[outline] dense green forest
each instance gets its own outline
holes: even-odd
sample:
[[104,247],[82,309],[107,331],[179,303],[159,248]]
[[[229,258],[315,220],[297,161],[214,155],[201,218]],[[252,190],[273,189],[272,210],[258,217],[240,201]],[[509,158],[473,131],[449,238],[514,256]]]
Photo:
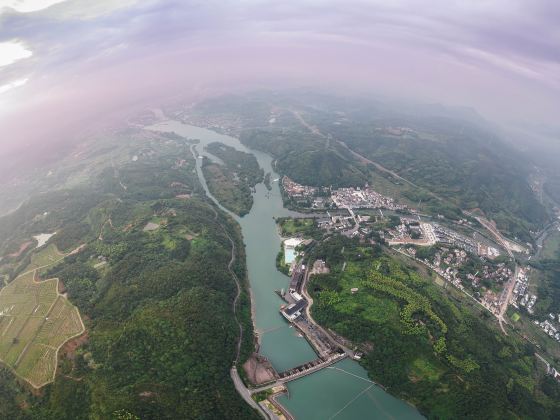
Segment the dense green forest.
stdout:
[[282,128],[259,128],[252,130],[248,130],[242,133],[240,140],[249,147],[269,153],[276,159],[276,169],[281,175],[286,174],[295,181],[305,185],[342,187],[360,185],[364,185],[368,180],[366,168],[354,162],[340,151],[332,148],[325,148],[325,140],[316,135],[309,134],[300,128],[287,130]]
[[[351,124],[332,127],[333,136],[343,139],[354,150],[396,172],[402,176],[448,200],[463,209],[480,209],[497,223],[498,227],[509,234],[530,241],[529,231],[538,229],[546,220],[547,216],[542,206],[537,200],[528,184],[528,167],[521,157],[492,135],[467,124],[441,118],[425,119],[418,121],[403,119],[396,121],[379,121],[363,126]],[[417,134],[405,138],[388,135],[378,128],[389,124],[412,127]],[[426,139],[422,133],[428,133],[437,139]]]
[[203,161],[202,169],[209,189],[212,194],[223,206],[240,216],[247,214],[253,205],[252,189],[264,179],[264,170],[260,168],[254,155],[237,150],[232,147],[216,142],[208,144],[206,150],[221,160],[223,164],[212,161],[205,157]]
[[[87,328],[87,334],[76,349],[71,348],[60,356],[56,381],[35,394],[4,370],[0,370],[0,419],[177,419],[254,418],[258,417],[237,394],[228,373],[235,359],[239,328],[231,310],[237,287],[227,267],[231,257],[230,237],[236,245],[235,261],[232,268],[240,279],[246,279],[244,249],[238,225],[206,198],[193,170],[195,163],[184,141],[160,141],[155,134],[153,138],[134,145],[141,150],[138,160],[105,169],[87,186],[78,186],[73,189],[48,192],[23,204],[19,210],[0,219],[1,255],[0,269],[12,279],[33,252],[31,247],[18,256],[6,257],[35,233],[57,231],[50,241],[64,251],[85,244],[84,250],[50,269],[46,276],[60,278],[72,302],[79,308]],[[253,348],[249,298],[244,289],[238,307],[238,317],[244,328],[241,359],[246,358]]]
[[539,300],[535,306],[535,316],[541,318],[546,318],[549,313],[560,313],[560,254],[555,258],[549,258],[536,261],[531,264],[538,272],[538,288],[537,292]]
[[[535,347],[513,334],[505,336],[494,326],[490,315],[472,306],[453,289],[439,287],[421,268],[407,264],[378,245],[366,245],[341,236],[333,236],[317,245],[313,250],[313,258],[324,258],[331,269],[331,273],[312,276],[308,289],[314,299],[313,316],[317,321],[349,339],[366,353],[361,362],[372,378],[387,387],[389,392],[412,403],[429,418],[518,418],[551,419],[560,417],[559,385],[546,375],[534,355]],[[357,293],[351,293],[350,288],[358,288]]]

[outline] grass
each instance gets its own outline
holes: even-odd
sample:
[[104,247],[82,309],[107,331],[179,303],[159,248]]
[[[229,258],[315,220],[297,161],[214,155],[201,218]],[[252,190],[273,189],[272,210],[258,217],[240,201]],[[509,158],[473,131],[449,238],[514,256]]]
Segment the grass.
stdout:
[[426,379],[430,381],[437,381],[440,377],[442,373],[442,369],[438,368],[432,363],[424,358],[418,358],[413,361],[411,371],[411,376],[417,380]]
[[362,287],[361,280],[364,272],[369,272],[363,268],[362,264],[354,262],[348,262],[345,270],[341,275],[341,280],[339,284],[343,289],[338,293],[342,298],[338,303],[334,304],[334,308],[342,313],[352,314],[359,311],[361,317],[370,321],[378,323],[394,322],[398,324],[400,317],[400,311],[397,302],[379,297],[367,292],[358,290],[356,294],[352,294],[351,289],[356,288],[360,289]]
[[54,264],[54,263],[62,259],[64,255],[60,253],[54,244],[50,244],[39,252],[32,255],[30,265],[24,270],[27,272],[42,267]]
[[543,258],[557,258],[560,254],[560,231],[556,230],[550,234],[546,239],[543,244],[542,255]]
[[37,268],[59,261],[63,257],[54,246],[50,246],[33,256],[30,264],[22,274],[0,291],[0,360],[35,388],[39,388],[54,380],[56,369],[58,349],[68,340],[82,333],[84,329],[79,312],[67,299],[58,293],[58,279],[52,279],[36,282]]
[[511,318],[513,322],[518,322],[521,317],[519,313],[514,313]]
[[314,226],[314,219],[284,219],[280,224],[282,231],[282,235],[287,236],[291,236],[301,232],[303,233],[308,229]]
[[443,287],[445,284],[445,280],[439,276],[435,277],[435,280],[434,280],[437,285]]

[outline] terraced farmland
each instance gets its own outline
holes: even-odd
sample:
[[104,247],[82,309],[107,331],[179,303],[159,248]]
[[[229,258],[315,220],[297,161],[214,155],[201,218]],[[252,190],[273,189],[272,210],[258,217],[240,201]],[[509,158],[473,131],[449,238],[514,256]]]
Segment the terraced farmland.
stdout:
[[58,349],[68,340],[83,333],[84,327],[78,309],[63,296],[58,293],[58,279],[36,281],[38,268],[53,263],[63,257],[56,250],[47,248],[32,259],[29,269],[0,291],[0,361],[9,367],[19,376],[36,388],[40,388],[55,379]]

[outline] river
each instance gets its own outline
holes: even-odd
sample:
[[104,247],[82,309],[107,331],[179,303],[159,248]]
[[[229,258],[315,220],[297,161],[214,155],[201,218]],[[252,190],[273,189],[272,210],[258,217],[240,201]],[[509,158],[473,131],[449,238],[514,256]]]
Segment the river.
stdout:
[[[240,224],[246,249],[248,275],[251,289],[255,328],[260,338],[260,353],[268,358],[277,371],[283,371],[317,358],[315,352],[304,338],[286,322],[279,312],[279,307],[283,302],[273,291],[288,287],[289,278],[276,269],[275,261],[281,242],[273,217],[297,215],[283,207],[278,182],[273,182],[271,192],[262,183],[257,185],[254,195],[254,204],[250,212],[241,218],[222,208],[234,217]],[[288,384],[289,396],[285,395],[277,400],[297,419],[422,419],[421,415],[410,405],[393,397],[369,380],[366,371],[355,361],[347,359],[332,366]],[[240,143],[238,139],[206,129],[185,124],[178,121],[168,120],[146,127],[153,131],[172,132],[183,137],[201,141],[195,148],[200,155],[212,156],[203,150],[207,144],[217,141],[255,155],[261,168],[271,173],[271,180],[279,177],[272,169],[272,158],[267,154],[249,149]],[[200,167],[202,159],[197,159],[197,173],[208,196],[220,205],[209,192]]]

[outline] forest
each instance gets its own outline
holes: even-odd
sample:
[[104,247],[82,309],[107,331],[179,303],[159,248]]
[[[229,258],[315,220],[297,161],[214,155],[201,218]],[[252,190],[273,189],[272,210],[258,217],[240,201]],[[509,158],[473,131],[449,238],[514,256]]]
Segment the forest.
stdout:
[[[183,142],[150,142],[146,144],[142,159],[105,170],[87,187],[49,192],[23,204],[18,211],[0,219],[2,256],[15,249],[33,233],[57,231],[50,241],[62,249],[72,249],[85,244],[84,249],[49,270],[46,277],[58,277],[64,285],[70,301],[78,307],[86,325],[87,334],[61,350],[56,381],[34,393],[4,369],[0,370],[0,419],[172,419],[259,418],[236,393],[228,373],[235,359],[239,329],[231,308],[237,287],[227,268],[231,254],[230,237],[236,244],[235,262],[232,268],[240,279],[246,280],[245,256],[240,232],[236,223],[207,199],[193,172],[195,162]],[[238,307],[238,318],[244,328],[241,359],[245,359],[253,349],[252,327],[248,294],[244,288]],[[0,263],[1,268],[11,279],[34,251],[32,247],[16,257],[5,257]]]
[[379,245],[366,245],[341,236],[333,236],[314,247],[311,258],[323,258],[331,269],[331,273],[312,276],[308,288],[315,302],[312,308],[313,317],[320,323],[349,339],[365,353],[361,362],[373,380],[385,386],[389,392],[412,403],[428,418],[517,418],[554,419],[560,415],[559,387],[546,373],[535,357],[533,345],[512,334],[505,336],[497,328],[490,317],[474,309],[454,290],[439,286],[419,267],[406,262]]
[[205,157],[203,161],[202,168],[209,189],[213,196],[225,207],[239,216],[243,216],[249,212],[253,204],[252,189],[264,179],[264,170],[260,168],[254,155],[237,150],[232,147],[216,142],[208,144],[206,150],[224,163],[219,163]]
[[[479,209],[488,217],[496,221],[498,228],[507,234],[525,241],[531,241],[530,232],[542,227],[548,218],[546,211],[534,195],[528,182],[530,167],[522,156],[492,133],[467,122],[451,118],[435,117],[416,118],[401,115],[390,117],[367,118],[351,124],[329,125],[329,132],[336,138],[342,139],[353,150],[395,172],[453,205],[465,210]],[[395,135],[394,127],[405,127],[406,134]]]
[[[306,92],[301,94],[256,92],[245,96],[229,96],[215,99],[199,105],[196,111],[206,116],[235,115],[240,121],[237,128],[241,141],[250,148],[270,153],[276,160],[276,169],[282,175],[287,175],[298,183],[315,186],[361,186],[372,181],[375,168],[366,166],[348,153],[339,142],[346,144],[350,149],[396,173],[418,186],[412,190],[402,181],[394,180],[394,187],[411,202],[432,214],[440,214],[453,219],[463,217],[460,210],[479,211],[495,221],[501,232],[525,242],[532,241],[531,232],[539,230],[550,219],[544,207],[536,198],[528,182],[532,163],[493,132],[483,119],[440,107],[421,106],[397,107],[374,100],[339,98],[335,96]],[[551,193],[554,189],[552,180],[546,187]],[[267,121],[274,114],[274,124]],[[308,125],[303,125],[296,114]]]

